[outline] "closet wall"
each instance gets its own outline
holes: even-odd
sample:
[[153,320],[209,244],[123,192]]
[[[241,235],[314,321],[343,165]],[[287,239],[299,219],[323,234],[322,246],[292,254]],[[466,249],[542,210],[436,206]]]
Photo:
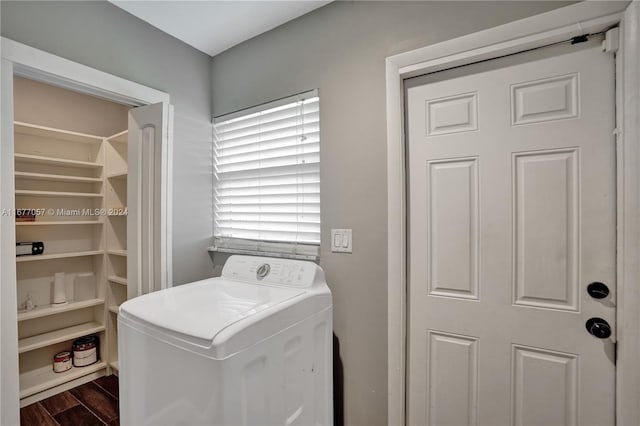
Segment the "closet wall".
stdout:
[[24,78],[16,77],[14,81],[14,117],[15,121],[31,123],[42,126],[63,129],[70,131],[107,137],[127,129],[127,112],[130,107],[38,82]]
[[[15,118],[15,177],[16,209],[34,209],[36,216],[28,220],[16,220],[16,242],[44,241],[44,254],[20,256],[16,257],[20,388],[21,405],[26,405],[105,374],[117,373],[117,307],[126,299],[127,269],[126,237],[127,233],[127,117],[128,107],[22,78],[14,78]],[[53,358],[56,353],[71,350],[73,339],[93,334],[99,338],[98,362],[57,373],[53,371]],[[62,291],[55,291],[56,278],[61,284]]]

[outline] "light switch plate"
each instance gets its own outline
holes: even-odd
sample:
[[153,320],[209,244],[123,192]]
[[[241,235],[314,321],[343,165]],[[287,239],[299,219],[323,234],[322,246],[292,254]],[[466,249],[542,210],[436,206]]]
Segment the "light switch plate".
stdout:
[[352,229],[331,229],[331,251],[339,253],[352,253]]

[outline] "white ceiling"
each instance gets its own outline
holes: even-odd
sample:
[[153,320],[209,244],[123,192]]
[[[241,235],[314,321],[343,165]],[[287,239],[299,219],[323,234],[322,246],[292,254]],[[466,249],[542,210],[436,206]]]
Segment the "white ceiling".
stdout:
[[223,1],[219,0],[182,1],[150,0],[137,1],[123,0],[110,0],[112,3],[144,21],[207,54],[213,56],[231,47],[309,12],[332,1],[302,0],[291,1],[271,0],[254,1],[248,0]]

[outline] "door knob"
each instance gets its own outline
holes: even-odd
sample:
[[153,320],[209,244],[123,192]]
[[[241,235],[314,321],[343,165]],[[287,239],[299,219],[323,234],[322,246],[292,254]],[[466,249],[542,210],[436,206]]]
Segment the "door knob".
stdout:
[[589,333],[593,336],[600,339],[605,339],[611,336],[612,332],[609,324],[605,319],[594,317],[587,320],[586,324],[586,328]]
[[609,290],[607,286],[603,283],[599,282],[593,282],[588,285],[587,290],[588,294],[595,299],[602,299],[606,298],[609,294]]

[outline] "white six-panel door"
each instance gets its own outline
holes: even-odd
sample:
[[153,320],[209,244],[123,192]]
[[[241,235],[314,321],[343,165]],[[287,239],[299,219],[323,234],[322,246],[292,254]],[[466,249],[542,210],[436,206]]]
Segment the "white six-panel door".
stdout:
[[[600,51],[598,39],[585,44],[557,46],[409,80],[407,86],[408,186],[409,219],[408,370],[408,425],[614,425],[615,409],[615,191],[614,98],[614,55]],[[613,337],[600,340],[588,333],[584,323],[594,316],[609,322]],[[609,296],[598,301],[585,290],[591,282],[602,282],[610,288]]]

